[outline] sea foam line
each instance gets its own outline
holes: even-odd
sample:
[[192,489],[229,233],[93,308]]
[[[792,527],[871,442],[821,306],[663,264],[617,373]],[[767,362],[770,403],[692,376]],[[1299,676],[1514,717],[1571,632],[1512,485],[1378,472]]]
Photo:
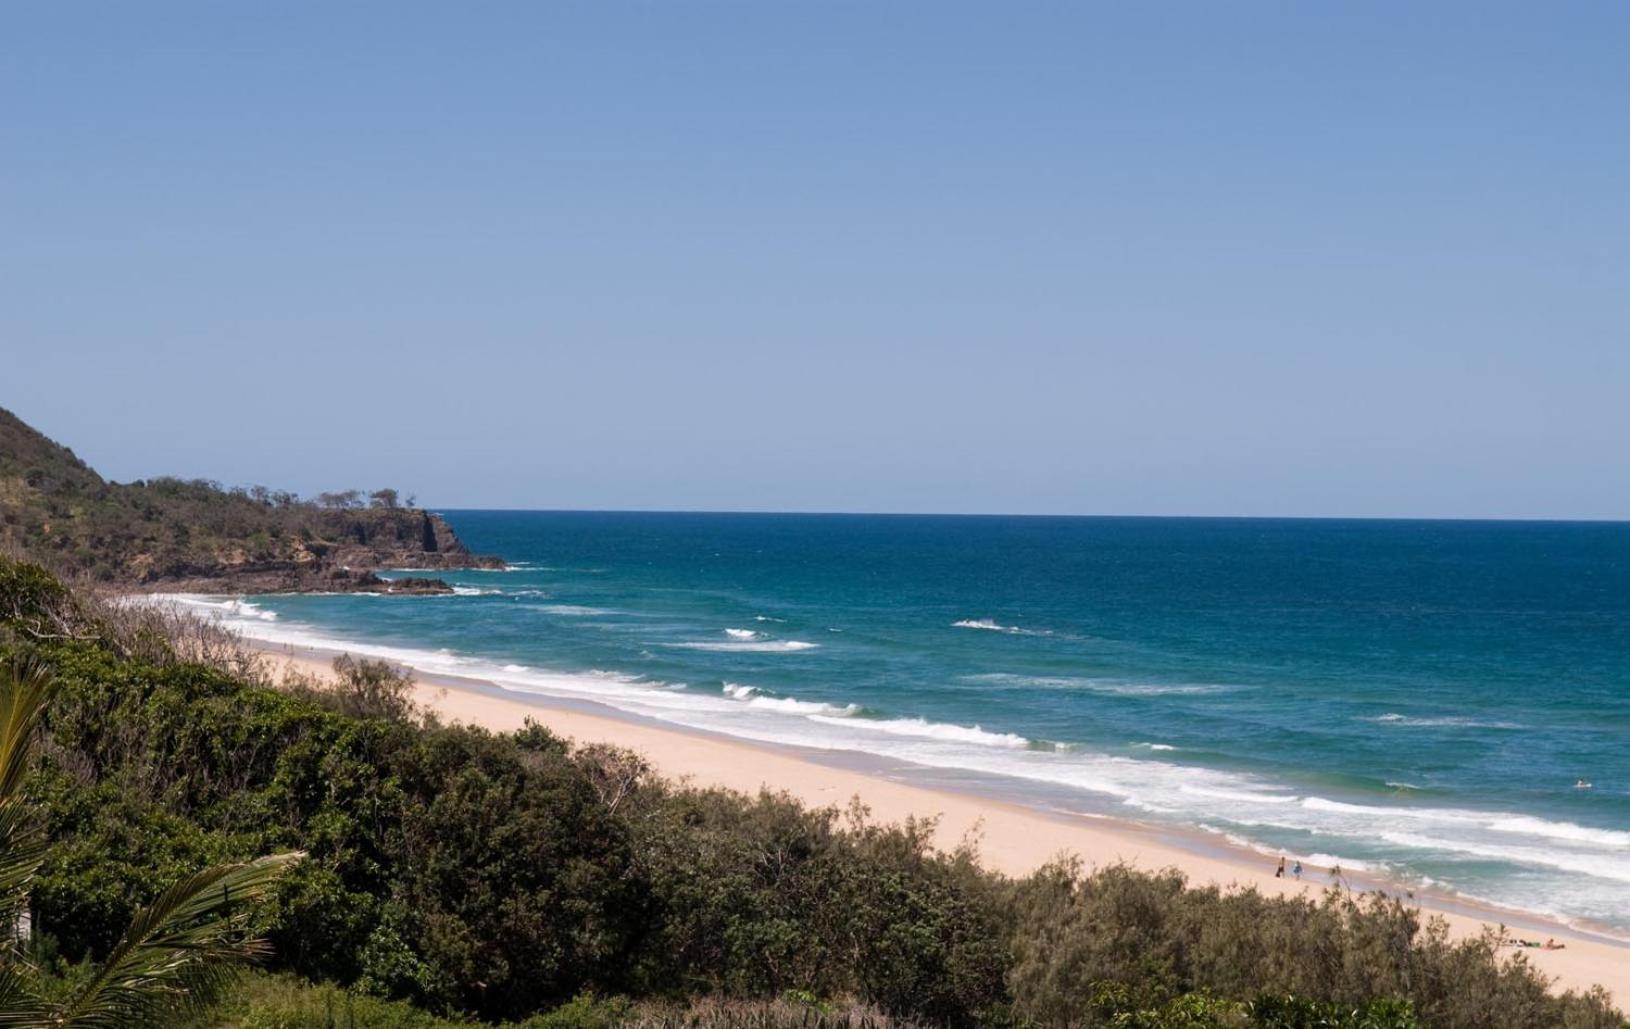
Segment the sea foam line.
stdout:
[[1036,636],[1050,636],[1053,632],[1043,629],[1033,629],[1008,625],[1003,625],[990,618],[964,619],[952,623],[953,627],[998,632],[1013,635]]
[[1365,718],[1369,722],[1407,727],[1437,727],[1506,730],[1520,730],[1526,727],[1520,724],[1507,721],[1491,721],[1455,716],[1425,717],[1406,716],[1400,713],[1390,712],[1382,715]]
[[568,617],[576,617],[606,615],[611,615],[620,613],[614,610],[590,606],[570,604],[524,604],[523,607],[554,615]]
[[964,677],[969,681],[991,683],[1021,689],[1077,690],[1120,696],[1208,695],[1233,692],[1240,687],[1219,684],[1199,683],[1148,683],[1080,676],[1040,676],[1011,673],[983,673]]
[[816,649],[820,644],[796,640],[759,640],[700,641],[663,643],[663,646],[678,649],[727,653],[776,653],[795,652]]

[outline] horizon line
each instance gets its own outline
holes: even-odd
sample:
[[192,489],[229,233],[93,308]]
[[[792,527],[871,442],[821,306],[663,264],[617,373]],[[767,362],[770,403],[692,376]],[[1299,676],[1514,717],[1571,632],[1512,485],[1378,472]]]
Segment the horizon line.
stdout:
[[434,513],[457,512],[563,514],[739,515],[825,517],[1069,519],[1124,520],[1398,522],[1514,524],[1561,524],[1630,525],[1630,517],[1587,516],[1566,517],[1366,515],[1298,515],[1012,512],[990,511],[969,512],[770,509],[545,507],[468,507],[422,504],[418,508]]

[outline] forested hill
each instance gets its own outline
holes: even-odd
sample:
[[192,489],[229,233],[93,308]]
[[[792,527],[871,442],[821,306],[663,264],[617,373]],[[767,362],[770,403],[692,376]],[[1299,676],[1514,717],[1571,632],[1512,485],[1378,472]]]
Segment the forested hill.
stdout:
[[45,437],[10,412],[0,408],[0,542],[66,572],[121,585],[228,592],[371,589],[440,592],[448,588],[434,579],[414,578],[385,583],[371,573],[382,568],[436,569],[503,566],[500,559],[472,554],[441,517],[400,501],[392,489],[327,493],[312,501],[262,487],[224,489],[219,483],[165,477],[123,484],[108,482],[65,447]]

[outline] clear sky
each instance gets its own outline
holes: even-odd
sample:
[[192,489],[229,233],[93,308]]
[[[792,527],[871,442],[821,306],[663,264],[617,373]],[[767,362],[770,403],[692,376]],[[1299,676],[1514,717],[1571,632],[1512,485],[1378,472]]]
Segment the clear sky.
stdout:
[[1630,3],[890,3],[886,2],[392,3],[8,3],[0,20],[0,401],[119,480],[170,473],[302,490],[393,484],[435,506],[1630,518]]

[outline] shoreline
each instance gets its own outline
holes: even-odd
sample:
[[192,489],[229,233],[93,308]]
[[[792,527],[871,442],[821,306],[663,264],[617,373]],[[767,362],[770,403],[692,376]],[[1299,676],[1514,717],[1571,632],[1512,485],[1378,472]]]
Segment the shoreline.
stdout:
[[[1146,871],[1177,867],[1193,885],[1256,889],[1266,895],[1318,897],[1332,882],[1326,869],[1309,866],[1303,880],[1274,877],[1275,856],[1192,832],[1150,826],[1109,816],[1054,810],[1004,799],[948,782],[921,783],[926,768],[850,752],[809,750],[790,745],[772,745],[645,718],[589,701],[512,691],[480,678],[427,670],[391,660],[414,674],[414,700],[450,724],[465,724],[502,732],[521,728],[529,718],[578,743],[607,743],[639,752],[659,776],[701,787],[721,787],[749,793],[765,788],[788,793],[808,805],[845,807],[857,797],[877,822],[900,822],[909,817],[936,817],[935,846],[948,850],[967,840],[976,844],[980,863],[993,871],[1019,877],[1064,854],[1075,855],[1087,868],[1123,862]],[[1630,998],[1630,944],[1546,917],[1407,886],[1367,874],[1343,874],[1343,885],[1358,891],[1382,890],[1448,922],[1451,938],[1469,937],[1504,924],[1512,938],[1550,937],[1566,943],[1565,949],[1505,948],[1503,954],[1520,954],[1564,989],[1586,990],[1599,983],[1623,1003]],[[346,650],[291,644],[245,636],[252,648],[266,657],[279,677],[289,670],[331,678],[330,660]]]

